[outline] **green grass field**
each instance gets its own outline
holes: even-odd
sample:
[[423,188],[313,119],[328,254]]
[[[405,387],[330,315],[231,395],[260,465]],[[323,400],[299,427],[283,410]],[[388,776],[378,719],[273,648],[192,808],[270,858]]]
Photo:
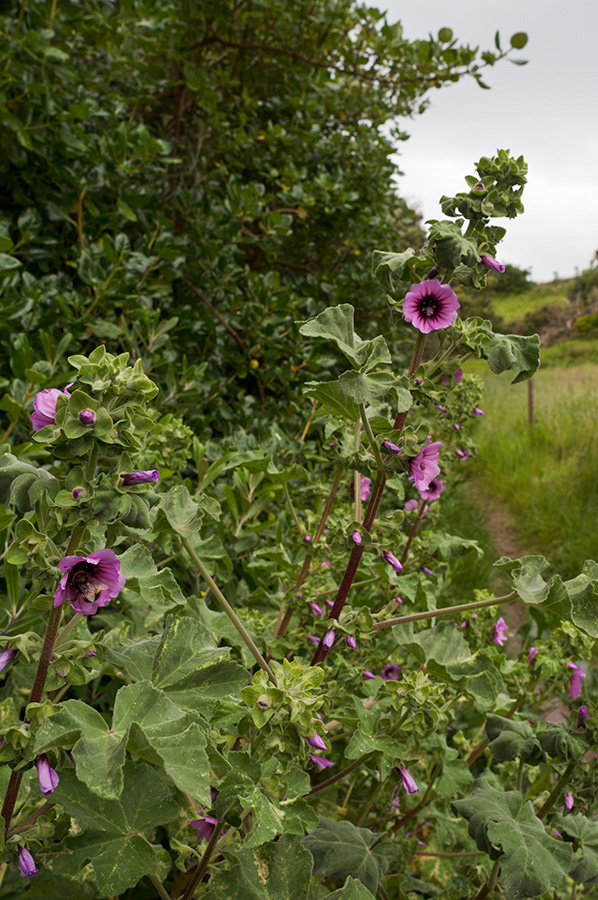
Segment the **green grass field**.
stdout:
[[484,403],[486,414],[480,423],[477,436],[481,451],[475,463],[476,474],[490,495],[504,501],[513,516],[522,539],[531,547],[539,548],[565,577],[578,575],[585,558],[598,559],[598,435],[595,428],[598,415],[598,365],[584,364],[566,368],[549,367],[541,370],[535,377],[536,423],[530,430],[527,421],[527,383],[510,385],[507,377],[487,376]]
[[523,293],[498,295],[492,303],[492,309],[494,313],[502,318],[504,322],[509,323],[517,322],[523,319],[526,314],[549,305],[566,306],[568,302],[567,295],[570,285],[570,281],[559,281],[551,283],[534,285],[530,290]]

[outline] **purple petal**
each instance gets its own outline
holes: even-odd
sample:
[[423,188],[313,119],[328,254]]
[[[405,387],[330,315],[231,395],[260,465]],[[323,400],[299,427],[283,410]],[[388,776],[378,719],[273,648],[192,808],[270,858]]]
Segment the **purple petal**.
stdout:
[[26,878],[30,878],[36,876],[38,871],[33,858],[27,847],[19,847],[18,866],[21,877]]
[[140,471],[128,473],[121,473],[121,479],[124,486],[136,485],[146,483],[154,483],[159,480],[160,474],[158,470],[151,470],[147,471]]
[[457,311],[460,306],[457,296],[448,284],[441,284],[437,278],[420,282],[411,286],[411,291],[407,293],[403,305],[403,314],[406,321],[411,323],[421,332],[425,334],[448,327],[457,320]]
[[56,788],[59,782],[59,777],[56,771],[51,767],[47,758],[45,755],[41,755],[36,761],[36,765],[40,790],[46,795],[52,794]]
[[399,767],[399,772],[402,783],[406,790],[408,794],[418,793],[419,789],[413,778],[408,771],[405,766],[401,765]]
[[323,769],[331,767],[333,763],[327,759],[316,754],[311,754],[310,759],[318,768]]
[[494,629],[493,636],[493,640],[497,645],[502,646],[507,642],[507,635],[508,627],[506,622],[504,618],[500,617],[497,622]]

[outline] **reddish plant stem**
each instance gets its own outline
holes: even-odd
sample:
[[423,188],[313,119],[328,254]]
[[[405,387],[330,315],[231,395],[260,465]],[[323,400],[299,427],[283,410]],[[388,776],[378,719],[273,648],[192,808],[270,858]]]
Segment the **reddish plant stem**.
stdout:
[[[42,696],[62,614],[62,607],[60,606],[52,609],[48,622],[44,642],[40,656],[36,675],[30,698],[29,703],[38,703]],[[7,837],[16,802],[22,777],[22,772],[13,771],[10,778],[1,812],[5,825],[5,835]]]
[[417,516],[412,526],[407,542],[400,559],[401,566],[404,564],[409,552],[410,547],[418,527],[423,517],[423,512],[425,505],[425,501],[421,500],[419,504]]
[[[351,553],[346,571],[336,596],[335,601],[328,618],[338,620],[347,599],[348,594],[358,569],[364,550],[361,546],[355,546]],[[379,507],[386,482],[386,471],[379,468],[363,523],[364,530],[370,533]],[[409,378],[413,375],[420,364],[427,335],[419,333],[417,338],[409,371]],[[326,658],[328,651],[323,647],[324,635],[323,635],[311,661],[310,666],[318,664]],[[394,425],[394,431],[402,432],[407,416],[407,411],[398,413]]]
[[[340,468],[336,475],[328,497],[312,543],[315,546],[319,541],[322,535],[327,520],[332,508],[344,470]],[[282,617],[277,625],[275,629],[275,636],[283,637],[293,614],[293,607],[289,606]],[[298,591],[304,582],[311,566],[312,556],[308,555],[305,559],[294,590]]]
[[[355,545],[352,550],[346,570],[336,596],[334,604],[327,619],[338,619],[344,606],[364,551],[363,547]],[[362,528],[370,534],[386,482],[386,475],[385,471],[379,471],[372,491]],[[316,665],[326,657],[328,651],[323,647],[323,635],[311,661],[310,665]]]

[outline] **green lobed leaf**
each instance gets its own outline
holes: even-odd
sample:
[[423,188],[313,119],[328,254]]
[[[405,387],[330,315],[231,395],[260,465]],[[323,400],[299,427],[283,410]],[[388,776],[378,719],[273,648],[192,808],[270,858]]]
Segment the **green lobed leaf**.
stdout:
[[563,723],[550,723],[544,731],[538,732],[537,737],[541,747],[547,755],[564,762],[581,759],[588,750],[587,742],[569,730]]
[[490,344],[482,348],[481,353],[483,357],[487,359],[491,371],[498,375],[504,371],[517,371],[518,373],[512,383],[517,383],[528,379],[533,376],[540,366],[540,347],[538,334],[529,336],[493,334]]
[[369,829],[359,828],[348,821],[340,822],[321,816],[319,826],[302,840],[303,845],[309,849],[315,859],[314,874],[324,878],[333,875],[342,879],[352,876],[360,881],[369,891],[376,894],[380,879],[390,865],[401,853],[400,848],[387,835],[373,833]]
[[271,842],[257,848],[236,850],[233,854],[237,861],[229,870],[217,872],[210,880],[210,888],[204,900],[284,900],[306,900],[309,890],[313,861],[309,853],[296,838],[289,835],[284,835],[275,843]]
[[300,324],[299,332],[303,335],[309,337],[317,337],[332,340],[349,360],[355,368],[369,370],[381,364],[391,364],[391,357],[383,336],[378,336],[372,340],[362,340],[354,331],[354,307],[348,304],[341,304],[335,307],[329,307],[315,317]]
[[587,818],[580,813],[554,817],[551,824],[567,839],[574,841],[578,844],[569,876],[578,884],[598,884],[598,822]]
[[183,484],[174,486],[161,500],[159,508],[164,514],[171,528],[182,537],[189,538],[199,531],[204,520],[209,521],[218,521],[220,514],[220,508],[218,502],[204,494],[196,495],[196,499],[192,498],[187,488]]
[[458,627],[452,623],[443,622],[433,627],[417,633],[403,626],[392,628],[394,638],[413,653],[420,664],[425,664],[428,674],[437,679],[456,684],[483,705],[491,707],[504,687],[500,673],[488,655],[480,651],[473,653]]
[[411,248],[408,249],[400,253],[385,251],[374,250],[372,256],[372,270],[374,275],[386,290],[390,291],[394,291],[397,283],[404,281],[408,273],[408,263],[417,259],[416,252]]
[[579,576],[564,582],[559,575],[553,576],[548,583],[541,575],[550,565],[542,556],[527,556],[516,560],[502,556],[494,565],[509,574],[519,597],[527,603],[541,604],[543,610],[560,618],[569,620],[594,638],[598,638],[598,564],[592,560],[586,561]]
[[162,637],[124,644],[106,653],[107,660],[120,667],[133,681],[149,681],[177,705],[185,709],[197,710],[201,715],[210,716],[215,700],[236,693],[250,680],[247,671],[229,659],[230,647],[216,647],[210,633],[203,625],[188,617],[175,618],[167,616]]
[[538,739],[528,722],[519,722],[494,714],[489,714],[486,721],[486,733],[490,742],[489,747],[495,758],[500,761],[506,761],[518,758],[533,765],[537,764],[546,758]]
[[327,895],[326,900],[375,900],[374,895],[358,880],[349,875],[343,887]]
[[489,853],[492,858],[501,862],[501,885],[508,900],[536,897],[559,885],[568,873],[572,859],[572,847],[546,833],[543,823],[535,814],[531,801],[525,802],[520,791],[500,792],[493,787],[483,778],[476,780],[468,798],[452,802],[452,809],[469,821],[468,832],[475,841],[478,849]]
[[179,808],[164,777],[156,770],[145,764],[137,765],[130,762],[125,766],[123,791],[120,799],[101,799],[78,779],[73,770],[65,769],[61,770],[59,783],[51,799],[72,816],[83,831],[76,836],[67,837],[59,846],[58,852],[54,856],[47,855],[44,861],[53,873],[73,879],[89,875],[104,895],[120,895],[129,888],[133,888],[144,875],[157,874],[163,856],[161,847],[152,845],[145,836],[145,832],[173,821],[178,817]]

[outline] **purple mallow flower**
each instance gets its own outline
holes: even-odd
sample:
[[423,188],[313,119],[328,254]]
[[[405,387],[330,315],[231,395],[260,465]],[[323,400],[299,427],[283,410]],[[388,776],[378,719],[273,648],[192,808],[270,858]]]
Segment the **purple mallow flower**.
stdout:
[[33,412],[31,416],[31,424],[34,431],[37,431],[48,425],[54,425],[57,399],[62,395],[70,396],[68,389],[73,383],[69,383],[63,391],[54,388],[50,389],[45,389],[38,393],[33,401]]
[[491,257],[487,254],[481,254],[481,262],[487,267],[493,270],[502,274],[505,270],[506,266],[500,263],[495,259]]
[[484,411],[479,408],[475,407],[473,409],[473,413],[477,416],[479,417],[484,415]]
[[127,473],[121,473],[122,482],[124,486],[128,486],[147,483],[154,483],[159,480],[160,474],[158,470],[152,470],[148,471],[142,471]]
[[400,672],[400,669],[398,665],[394,663],[389,663],[383,667],[380,673],[383,680],[398,680]]
[[93,425],[95,421],[95,412],[90,409],[82,409],[79,414],[79,420],[81,424],[86,426]]
[[381,553],[386,562],[388,562],[396,572],[400,574],[404,568],[401,563],[389,550],[385,550]]
[[444,488],[443,482],[436,478],[430,481],[426,490],[420,490],[420,496],[427,501],[432,501],[438,499],[442,493]]
[[19,847],[18,864],[19,872],[22,878],[30,878],[36,876],[38,871],[33,858],[27,847]]
[[442,446],[442,442],[433,442],[430,435],[425,446],[419,452],[414,458],[409,461],[410,471],[414,479],[415,487],[419,490],[426,490],[430,482],[440,474],[440,469],[438,465],[438,454],[439,450]]
[[218,823],[218,820],[214,817],[206,815],[194,820],[189,820],[189,824],[196,830],[198,841],[205,840],[209,842]]
[[443,413],[447,413],[449,411],[448,410],[445,406],[441,405],[436,405],[435,408],[441,412]]
[[313,601],[312,601],[308,603],[313,614],[317,616],[321,616],[323,613],[323,609],[318,604]]
[[454,381],[458,385],[460,384],[463,377],[463,371],[460,367],[453,374]]
[[565,794],[563,799],[564,803],[565,809],[569,811],[573,808],[574,802],[574,794]]
[[568,667],[572,672],[570,678],[569,691],[572,699],[576,699],[581,695],[582,687],[582,679],[586,677],[586,674],[582,666],[577,666],[573,663],[569,662]]
[[399,772],[402,783],[406,790],[408,794],[412,794],[418,792],[419,788],[413,778],[408,771],[405,766],[401,765],[399,767]]
[[418,501],[414,499],[410,499],[405,503],[404,508],[405,511],[411,511],[417,509],[419,505]]
[[73,489],[72,494],[73,499],[78,499],[79,495],[85,490],[82,488],[77,488]]
[[578,709],[578,718],[577,723],[578,727],[586,728],[585,721],[590,717],[587,711],[587,707],[585,705],[581,705]]
[[316,754],[311,754],[310,759],[319,769],[323,769],[328,768],[332,766],[332,762],[329,760]]
[[331,567],[331,562],[328,560],[324,560],[322,563],[322,567],[329,568]]
[[320,735],[316,734],[316,735],[306,738],[309,744],[316,749],[326,751],[327,749],[326,745]]
[[349,634],[346,638],[346,642],[348,646],[352,649],[356,649],[356,640],[354,636]]
[[320,642],[318,637],[313,635],[308,635],[307,638],[310,642],[318,644]]
[[454,422],[453,427],[455,430],[459,431],[461,427],[459,423],[455,423]]
[[381,445],[384,450],[389,453],[393,455],[397,455],[402,453],[402,450],[394,443],[389,440],[384,440]]
[[360,546],[362,543],[362,536],[359,530],[353,530],[350,536],[351,540],[355,545]]
[[528,654],[528,661],[530,665],[533,665],[535,656],[536,656],[538,651],[536,647],[531,647]]
[[62,558],[57,567],[64,573],[54,593],[54,608],[59,606],[67,599],[76,613],[87,615],[94,615],[99,608],[104,606],[118,595],[126,583],[125,577],[120,573],[120,561],[112,549],[102,549],[85,557],[73,555]]
[[464,460],[468,459],[471,455],[471,451],[466,448],[461,449],[456,447],[455,453],[460,459]]
[[455,322],[460,305],[457,296],[448,284],[441,284],[438,278],[411,285],[411,291],[407,293],[403,306],[403,314],[406,321],[412,323],[420,332],[427,334],[433,331],[446,328]]
[[59,777],[56,771],[50,765],[48,759],[45,755],[40,755],[36,761],[36,765],[40,790],[46,795],[52,794],[56,788],[59,782]]
[[433,575],[433,571],[428,567],[426,566],[422,566],[422,572],[428,576],[432,576]]
[[376,677],[377,676],[370,671],[366,669],[363,672],[363,677],[367,679],[375,679]]
[[335,631],[332,627],[326,633],[323,640],[323,646],[327,651],[331,648],[334,642],[335,638]]
[[0,652],[0,672],[6,668],[14,658],[17,654],[17,650],[9,648],[6,648]]
[[496,623],[493,634],[493,640],[497,645],[502,646],[507,642],[507,635],[508,627],[506,621],[501,616]]
[[363,501],[367,500],[370,494],[371,490],[371,479],[363,475],[360,475],[360,492],[361,500]]

